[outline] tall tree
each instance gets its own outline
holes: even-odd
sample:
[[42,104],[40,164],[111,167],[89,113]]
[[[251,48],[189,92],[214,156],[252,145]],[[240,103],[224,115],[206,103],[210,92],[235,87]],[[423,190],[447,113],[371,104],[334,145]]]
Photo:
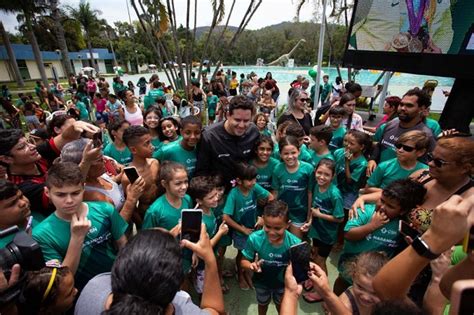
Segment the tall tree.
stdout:
[[51,17],[54,22],[54,26],[55,34],[59,48],[61,52],[61,58],[63,65],[64,69],[66,72],[66,76],[73,72],[69,57],[68,47],[66,42],[65,31],[63,27],[62,22],[64,21],[63,17],[59,8],[59,0],[49,0],[49,8],[51,12]]
[[2,22],[0,20],[0,31],[3,41],[4,44],[8,54],[11,67],[13,70],[14,76],[18,86],[22,87],[24,86],[24,82],[22,77],[21,76],[16,58],[14,53],[7,33],[6,32]]
[[91,67],[94,67],[98,73],[98,65],[93,55],[92,45],[91,38],[94,33],[99,29],[100,25],[98,18],[98,15],[102,13],[98,10],[96,10],[91,8],[89,2],[82,0],[79,4],[78,8],[76,8],[69,6],[70,15],[80,23],[84,31],[87,44],[90,56],[89,62]]
[[45,85],[48,85],[48,81],[41,52],[35,35],[33,31],[33,21],[35,14],[43,12],[44,8],[38,4],[33,0],[0,0],[0,10],[9,13],[19,13],[24,20],[24,25],[27,36],[32,47],[33,52],[34,56],[40,75],[41,79]]

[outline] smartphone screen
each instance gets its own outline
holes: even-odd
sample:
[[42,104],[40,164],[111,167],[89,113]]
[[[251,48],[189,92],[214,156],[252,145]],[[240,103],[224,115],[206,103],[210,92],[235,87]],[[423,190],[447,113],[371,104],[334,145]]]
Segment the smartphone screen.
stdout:
[[400,220],[399,223],[399,232],[404,236],[408,236],[413,239],[419,236],[419,232],[408,224],[407,222]]
[[195,243],[199,241],[201,229],[202,215],[202,209],[183,209],[181,213],[181,240],[185,239]]
[[449,315],[455,315],[474,314],[474,279],[467,280],[459,280],[454,283],[451,292],[451,298],[450,300],[451,304],[450,311]]
[[290,247],[290,258],[292,266],[293,274],[298,284],[308,279],[308,273],[310,265],[311,248],[306,241]]
[[138,179],[139,175],[135,167],[131,166],[133,167],[128,167],[124,168],[124,171],[131,184],[132,184]]
[[96,148],[101,146],[102,144],[102,131],[100,131],[96,133],[93,136],[93,146]]

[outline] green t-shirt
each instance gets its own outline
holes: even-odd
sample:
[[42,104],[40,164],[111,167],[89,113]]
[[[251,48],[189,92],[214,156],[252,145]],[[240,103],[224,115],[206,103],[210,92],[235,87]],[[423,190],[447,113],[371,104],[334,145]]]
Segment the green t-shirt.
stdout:
[[312,162],[311,152],[304,143],[300,148],[300,152],[299,157],[298,157],[300,161],[303,161],[311,164]]
[[[270,157],[270,158],[266,166],[260,168],[256,166],[257,170],[257,183],[267,190],[271,190],[272,179],[272,175],[275,167],[280,163],[277,159]],[[253,161],[252,160],[251,164],[255,165]]]
[[[381,148],[379,163],[380,162],[381,162],[396,158],[396,153],[395,148],[389,147],[386,148],[382,150]],[[384,132],[387,125],[388,124],[384,123],[378,128],[377,129],[372,139],[376,142],[381,142],[383,137]]]
[[[396,218],[391,220],[383,226],[369,234],[364,239],[357,241],[350,241],[345,238],[344,247],[338,265],[338,269],[340,273],[344,274],[345,266],[345,262],[359,254],[364,252],[377,251],[385,252],[390,258],[400,246],[400,235],[398,229],[400,218]],[[365,207],[365,213],[358,209],[358,217],[348,221],[343,232],[347,232],[354,228],[366,225],[370,222],[375,212],[376,208],[375,204],[367,204]]]
[[113,142],[111,142],[105,147],[103,151],[104,155],[111,157],[119,163],[126,166],[132,161],[132,154],[128,148],[129,147],[125,147],[125,149],[121,151],[118,150]]
[[438,121],[435,120],[427,117],[425,121],[425,125],[432,131],[433,135],[433,136],[436,140],[440,133],[442,133],[442,130],[438,122]]
[[[79,266],[75,276],[76,282],[76,287],[81,288],[92,278],[96,275],[101,273],[110,271],[115,260],[117,252],[114,242],[120,239],[124,234],[128,227],[127,223],[114,208],[110,203],[104,202],[85,202],[88,207],[87,219],[91,221],[91,227],[84,240]],[[46,262],[55,258],[62,262],[66,256],[71,236],[70,226],[70,222],[62,219],[53,213],[33,229],[33,237],[40,245]]]
[[219,97],[215,95],[211,95],[213,96],[208,96],[207,99],[208,114],[211,116],[215,115],[216,110],[217,106],[217,104],[219,101]]
[[152,98],[153,102],[155,102],[157,98],[162,97],[164,97],[165,94],[164,91],[160,88],[156,89],[151,89],[148,94],[148,96]]
[[301,161],[297,170],[293,173],[289,173],[286,166],[283,162],[276,166],[272,176],[272,189],[277,191],[279,200],[285,201],[288,205],[290,220],[295,223],[301,223],[306,222],[308,213],[308,192],[313,191],[314,179],[313,168],[311,164]]
[[285,231],[283,243],[279,245],[272,245],[268,239],[267,234],[264,230],[259,230],[250,234],[245,248],[242,252],[244,258],[252,262],[254,261],[256,252],[258,253],[259,259],[263,259],[263,263],[261,267],[262,273],[253,273],[253,282],[255,287],[265,289],[280,289],[284,287],[284,274],[290,259],[289,250],[291,246],[301,243],[300,239],[288,231]]
[[336,165],[336,175],[338,187],[342,193],[349,192],[358,192],[360,188],[362,188],[365,178],[365,174],[367,166],[367,161],[365,157],[361,155],[357,158],[350,161],[350,169],[352,182],[349,185],[347,182],[345,172],[345,148],[337,149],[333,154],[335,159]]
[[154,154],[159,151],[163,143],[162,143],[158,137],[156,138],[152,138],[151,143],[152,144],[154,148],[153,150],[153,154]]
[[79,116],[80,120],[86,121],[89,120],[89,114],[85,104],[81,101],[77,101],[75,105],[76,109],[80,110],[79,111]]
[[376,168],[370,177],[367,182],[368,186],[372,187],[376,187],[384,189],[392,182],[398,179],[402,179],[407,178],[413,173],[418,170],[423,169],[427,169],[428,167],[426,164],[419,162],[416,163],[415,167],[409,170],[402,168],[397,158],[395,158],[390,160],[380,163]]
[[[249,192],[246,197],[237,186],[231,189],[227,197],[226,202],[223,213],[232,217],[235,222],[248,228],[253,229],[256,223],[257,215],[257,200],[267,198],[270,193],[258,184],[256,184]],[[239,235],[244,235],[238,231],[233,231]]]
[[267,136],[271,137],[272,135],[272,133],[268,128],[264,127],[266,128],[261,131],[260,132],[261,135]]
[[182,138],[182,136],[178,136],[175,140],[168,142],[161,142],[158,149],[155,148],[153,152],[152,157],[159,160],[160,155],[161,156],[163,149],[170,145],[171,145],[176,142],[178,143],[181,142]]
[[192,209],[192,202],[191,198],[188,194],[182,199],[182,203],[180,208],[176,208],[171,205],[168,201],[165,194],[160,197],[156,200],[153,203],[147,210],[144,219],[142,228],[145,229],[157,227],[163,228],[169,231],[173,228],[178,224],[181,217],[181,209]]
[[326,153],[328,154],[318,155],[314,150],[310,150],[311,158],[311,163],[316,169],[316,167],[323,158],[334,160],[334,158],[331,152]]
[[[344,218],[343,199],[339,189],[332,183],[325,192],[320,192],[319,186],[315,185],[313,192],[312,208],[320,208],[321,213],[333,216],[338,219]],[[335,243],[337,239],[337,234],[339,223],[332,222],[319,218],[313,217],[312,225],[309,232],[309,237],[317,239],[326,244],[331,245]]]
[[279,149],[279,144],[277,143],[275,143],[273,149],[273,153],[272,151],[271,157],[277,159],[278,161],[282,161],[281,160]]
[[332,138],[329,144],[328,145],[328,149],[333,153],[338,149],[343,147],[343,140],[346,133],[346,129],[342,126],[340,126],[340,127],[332,131]]
[[195,169],[197,160],[196,155],[196,148],[190,151],[183,148],[180,141],[176,141],[164,146],[152,156],[160,161],[160,163],[166,160],[173,161],[182,164],[186,169],[188,175],[188,179],[192,179]]

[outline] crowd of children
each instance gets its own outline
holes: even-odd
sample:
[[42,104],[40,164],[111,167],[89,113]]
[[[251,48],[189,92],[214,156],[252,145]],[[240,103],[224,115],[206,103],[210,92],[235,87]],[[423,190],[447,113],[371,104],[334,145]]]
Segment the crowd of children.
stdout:
[[[376,128],[374,137],[365,131],[362,119],[354,110],[360,86],[354,82],[324,96],[325,112],[308,121],[309,101],[303,80],[289,90],[291,105],[284,119],[273,122],[279,90],[270,74],[260,79],[253,73],[239,81],[234,71],[227,78],[221,70],[213,80],[193,81],[188,102],[174,94],[170,105],[164,96],[170,92],[157,76],[149,83],[143,77],[136,84],[145,103],[137,103],[133,90],[115,77],[111,95],[106,80],[82,77],[70,83],[74,89],[73,104],[68,110],[56,115],[49,123],[49,138],[42,143],[31,143],[31,136],[14,129],[0,130],[0,159],[5,180],[0,180],[0,224],[2,230],[15,225],[21,230],[32,231],[32,237],[40,246],[47,264],[41,270],[29,272],[23,300],[18,301],[18,311],[28,314],[60,313],[70,309],[82,288],[97,285],[97,277],[112,270],[112,287],[107,289],[114,295],[108,314],[121,314],[112,306],[126,300],[135,313],[148,314],[162,309],[151,295],[136,296],[118,292],[118,269],[128,250],[118,252],[126,246],[140,251],[145,256],[162,248],[148,248],[135,240],[146,230],[158,228],[179,239],[182,209],[202,209],[203,235],[198,246],[187,241],[178,258],[181,289],[190,293],[194,289],[207,303],[210,289],[219,291],[218,298],[230,290],[223,277],[233,270],[224,270],[222,262],[228,245],[236,248],[235,266],[240,290],[255,289],[259,314],[266,314],[271,300],[280,312],[286,285],[285,272],[290,260],[290,247],[305,241],[311,244],[312,277],[302,284],[307,291],[302,297],[311,304],[326,298],[314,285],[314,274],[328,274],[328,256],[340,250],[337,267],[339,274],[333,289],[349,314],[370,314],[382,299],[372,288],[372,279],[389,260],[409,245],[398,230],[400,222],[408,222],[421,234],[430,226],[430,211],[453,194],[472,194],[474,190],[471,178],[474,161],[474,142],[455,136],[443,137],[435,149],[434,142],[440,136],[425,126],[425,113],[429,106],[426,93],[415,87],[398,100],[398,116]],[[208,152],[202,136],[215,130],[203,126],[203,121],[212,126],[221,126],[226,144],[240,150],[239,140],[251,130],[257,133],[240,158],[222,150],[216,158],[225,160],[226,165],[208,165],[209,173],[198,168],[200,152]],[[425,204],[433,198],[433,186],[443,176],[456,183],[445,199]],[[40,127],[30,102],[24,108],[28,123],[35,128]],[[442,172],[451,165],[456,165],[456,179]],[[177,114],[172,108],[190,106],[191,110]],[[228,175],[218,171],[227,168],[236,176],[227,182]],[[172,242],[162,252],[177,250]],[[251,109],[238,103],[251,100]],[[419,302],[414,294],[413,299],[421,307],[430,301]],[[40,84],[38,94],[47,97]],[[60,96],[61,87],[56,83],[56,93]],[[164,307],[174,299],[170,295]],[[11,239],[0,240],[5,246]],[[199,246],[206,247],[212,255]]]

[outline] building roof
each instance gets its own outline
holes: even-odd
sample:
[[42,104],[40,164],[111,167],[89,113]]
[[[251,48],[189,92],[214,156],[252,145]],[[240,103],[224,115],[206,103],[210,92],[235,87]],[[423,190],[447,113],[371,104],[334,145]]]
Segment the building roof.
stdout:
[[[12,47],[17,60],[35,60],[31,45],[19,44],[12,44]],[[106,60],[108,59],[113,60],[113,54],[109,52],[107,48],[93,48],[93,52],[94,56],[98,59]],[[55,51],[41,51],[44,62],[45,61],[61,60],[61,54],[59,50]],[[69,58],[72,60],[80,60],[89,58],[89,50],[85,49],[78,52],[69,52]],[[0,60],[9,60],[8,55],[6,49],[4,45],[0,45]]]

